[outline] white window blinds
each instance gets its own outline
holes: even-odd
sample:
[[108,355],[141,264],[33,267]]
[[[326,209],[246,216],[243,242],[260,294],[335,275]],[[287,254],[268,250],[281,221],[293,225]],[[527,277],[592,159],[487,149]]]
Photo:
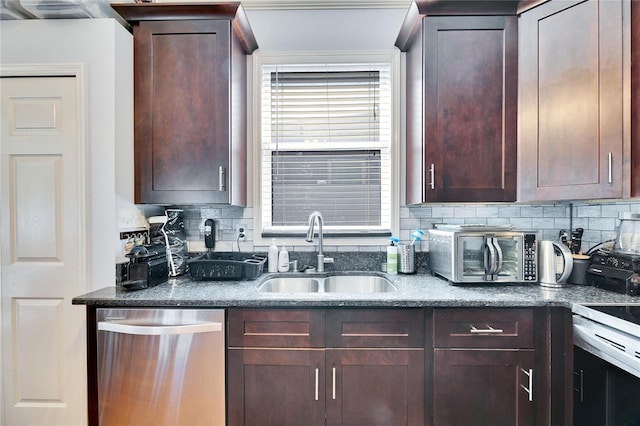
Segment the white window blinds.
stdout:
[[389,232],[390,228],[391,180],[391,101],[390,64],[380,64],[264,65],[262,69],[262,212],[263,234],[284,233],[306,229],[309,214],[314,211],[321,211],[327,231],[352,232],[357,234]]

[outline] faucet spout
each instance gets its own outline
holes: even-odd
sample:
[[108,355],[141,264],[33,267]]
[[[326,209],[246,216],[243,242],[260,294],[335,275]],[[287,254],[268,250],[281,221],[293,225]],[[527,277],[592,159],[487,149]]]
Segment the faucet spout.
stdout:
[[321,213],[316,211],[311,214],[309,218],[309,225],[307,233],[306,242],[313,242],[314,232],[314,228],[317,220],[318,225],[319,247],[319,254],[323,255],[323,221]]
[[312,213],[309,218],[309,225],[306,238],[306,242],[313,242],[314,230],[316,221],[318,224],[318,244],[317,265],[316,272],[324,272],[324,263],[333,263],[334,259],[332,258],[325,257],[323,251],[323,221],[321,213],[316,211]]

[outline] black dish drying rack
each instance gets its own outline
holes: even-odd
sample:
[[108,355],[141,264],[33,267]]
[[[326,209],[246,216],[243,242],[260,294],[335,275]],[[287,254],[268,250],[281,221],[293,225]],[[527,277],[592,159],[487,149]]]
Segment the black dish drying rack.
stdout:
[[268,257],[254,254],[246,253],[208,252],[188,260],[189,271],[193,279],[202,280],[235,280],[246,279],[250,280],[255,279],[262,274],[267,258]]

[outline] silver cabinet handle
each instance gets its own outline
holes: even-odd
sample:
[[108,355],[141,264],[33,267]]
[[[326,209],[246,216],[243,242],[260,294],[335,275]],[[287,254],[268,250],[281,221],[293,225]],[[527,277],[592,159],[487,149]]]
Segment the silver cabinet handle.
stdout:
[[315,400],[318,401],[319,399],[319,387],[318,389],[319,383],[319,370],[317,367],[315,370]]
[[430,189],[433,190],[435,189],[435,167],[433,163],[432,162],[429,169],[430,175]]
[[609,152],[608,155],[608,182],[610,185],[613,181],[612,171],[613,165],[613,156],[612,152]]
[[580,371],[580,402],[584,402],[584,371],[582,368]]
[[483,329],[479,329],[474,326],[475,325],[470,325],[470,333],[475,334],[500,334],[504,332],[503,329],[498,329],[494,328],[491,326],[487,326],[488,328]]
[[192,334],[208,332],[219,332],[223,330],[222,323],[216,322],[205,322],[192,324],[172,325],[140,323],[123,321],[102,321],[98,323],[98,330],[125,334],[140,335],[165,335]]
[[336,400],[336,369],[337,368],[333,367],[332,372],[332,399]]
[[528,376],[528,388],[521,384],[520,387],[526,391],[528,395],[528,399],[531,403],[533,400],[533,369],[531,369],[525,370],[521,368],[521,372]]
[[219,166],[219,191],[221,191],[221,192],[226,190],[226,170],[223,166]]

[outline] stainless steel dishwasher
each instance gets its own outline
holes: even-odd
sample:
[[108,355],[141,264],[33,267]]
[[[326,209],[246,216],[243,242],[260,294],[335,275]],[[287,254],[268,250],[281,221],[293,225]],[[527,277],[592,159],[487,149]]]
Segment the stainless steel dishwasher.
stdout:
[[224,310],[168,309],[97,309],[98,359],[98,396],[100,425],[190,425],[225,426],[225,359]]

